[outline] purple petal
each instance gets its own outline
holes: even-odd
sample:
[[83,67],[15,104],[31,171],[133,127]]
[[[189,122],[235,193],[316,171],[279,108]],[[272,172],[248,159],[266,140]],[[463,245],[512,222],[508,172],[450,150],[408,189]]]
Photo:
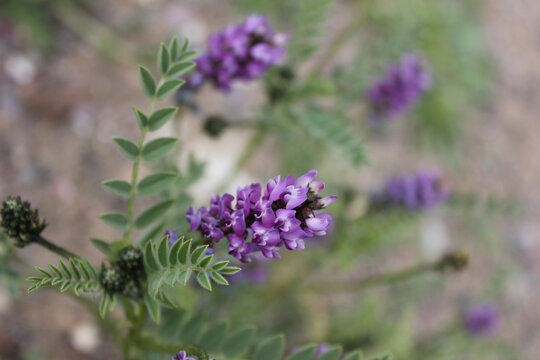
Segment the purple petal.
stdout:
[[337,196],[326,196],[319,200],[319,206],[320,204],[321,208],[324,208],[328,206],[332,203],[337,199]]
[[296,179],[294,185],[297,187],[306,187],[308,186],[310,182],[312,182],[317,175],[317,171],[316,169],[312,169],[305,174],[301,176]]

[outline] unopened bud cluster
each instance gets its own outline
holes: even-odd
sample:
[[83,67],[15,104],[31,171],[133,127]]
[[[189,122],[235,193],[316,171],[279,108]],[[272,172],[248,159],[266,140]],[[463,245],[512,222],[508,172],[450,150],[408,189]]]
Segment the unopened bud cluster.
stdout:
[[46,226],[45,221],[39,217],[38,210],[36,209],[32,209],[30,204],[27,200],[23,202],[19,196],[15,197],[9,196],[2,204],[2,208],[0,212],[1,218],[1,225],[5,230],[9,237],[15,241],[15,245],[19,247],[23,247],[38,239],[41,233]]
[[454,271],[458,271],[462,270],[468,266],[469,260],[469,255],[465,251],[459,250],[449,252],[442,257],[439,261],[437,265],[437,269],[441,271],[451,270]]
[[111,267],[107,268],[103,267],[100,276],[100,282],[106,292],[111,295],[116,294],[122,294],[127,297],[134,299],[140,299],[143,293],[142,288],[142,281],[144,278],[144,272],[143,255],[141,250],[132,246],[129,246],[122,249],[118,254],[118,261],[112,263]]

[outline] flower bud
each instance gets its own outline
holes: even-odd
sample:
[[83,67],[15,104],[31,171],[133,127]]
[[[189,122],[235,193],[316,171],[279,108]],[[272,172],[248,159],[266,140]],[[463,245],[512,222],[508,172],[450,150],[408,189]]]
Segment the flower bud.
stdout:
[[459,250],[449,252],[442,257],[437,264],[436,268],[441,271],[451,270],[456,271],[462,270],[467,267],[469,260],[468,254],[465,251]]
[[131,278],[138,279],[144,272],[143,254],[141,250],[133,246],[129,246],[120,250],[118,254],[119,259],[117,263],[118,267],[125,273],[125,275]]
[[39,217],[37,209],[32,209],[30,203],[26,201],[23,202],[19,196],[15,197],[10,196],[2,203],[2,207],[0,214],[2,218],[1,225],[6,231],[7,234],[15,241],[15,245],[19,247],[23,247],[36,240],[39,236],[46,226],[45,221]]
[[204,125],[204,129],[207,134],[212,137],[216,137],[220,136],[223,131],[225,130],[228,125],[228,123],[223,117],[216,115],[209,115],[205,120]]
[[115,265],[109,268],[103,267],[100,274],[100,282],[106,293],[110,294],[110,295],[121,292],[125,289],[126,285],[126,278],[123,272],[118,266]]

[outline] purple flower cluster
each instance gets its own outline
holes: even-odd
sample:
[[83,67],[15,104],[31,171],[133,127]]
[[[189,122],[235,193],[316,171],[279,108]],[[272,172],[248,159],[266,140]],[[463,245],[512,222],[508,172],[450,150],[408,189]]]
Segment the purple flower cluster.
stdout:
[[449,192],[440,173],[435,171],[420,171],[415,173],[406,175],[396,176],[388,180],[383,190],[373,196],[372,201],[372,205],[381,207],[396,206],[401,206],[409,210],[427,210],[446,200],[449,196]]
[[205,238],[209,238],[209,243],[218,242],[224,237],[229,241],[228,252],[239,260],[246,262],[250,260],[250,254],[259,251],[267,258],[281,258],[278,251],[284,246],[289,250],[304,250],[304,239],[319,235],[325,235],[332,221],[331,215],[317,212],[332,203],[337,197],[333,196],[319,197],[318,193],[324,189],[324,183],[319,180],[314,180],[317,174],[317,170],[312,170],[296,179],[291,175],[282,179],[279,175],[267,182],[264,195],[260,184],[252,184],[237,190],[236,198],[230,194],[211,196],[210,208],[202,207],[196,211],[191,207],[185,216],[191,227],[191,231],[200,230]]
[[253,15],[247,18],[243,23],[235,26],[229,26],[220,32],[210,36],[208,40],[208,50],[196,60],[197,68],[200,73],[196,73],[191,76],[196,78],[199,84],[202,78],[213,82],[217,88],[225,91],[229,90],[233,81],[238,79],[243,80],[249,80],[260,78],[270,67],[275,65],[281,60],[285,53],[284,46],[288,38],[287,34],[275,33],[268,24],[266,17]]
[[482,304],[469,308],[465,315],[465,325],[468,332],[474,335],[483,335],[487,334],[492,333],[497,329],[498,325],[499,315],[497,310],[495,306],[491,304]]
[[385,76],[376,80],[372,85],[368,91],[367,96],[372,108],[372,119],[377,120],[384,118],[391,118],[402,114],[407,111],[410,107],[420,99],[431,86],[432,82],[431,73],[426,63],[418,55],[409,53],[402,56],[401,62],[390,66]]

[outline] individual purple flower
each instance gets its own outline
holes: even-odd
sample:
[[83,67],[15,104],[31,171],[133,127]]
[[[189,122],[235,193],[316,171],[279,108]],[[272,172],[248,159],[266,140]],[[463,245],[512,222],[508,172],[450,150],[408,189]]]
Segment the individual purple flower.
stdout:
[[305,246],[305,239],[317,236],[325,235],[333,219],[329,214],[318,212],[336,200],[335,196],[320,197],[319,193],[324,187],[324,183],[315,179],[318,171],[312,170],[296,179],[291,175],[284,178],[277,176],[268,181],[262,193],[263,187],[259,184],[254,184],[238,189],[236,198],[229,194],[221,196],[212,196],[210,202],[210,211],[203,206],[196,211],[190,207],[185,217],[190,224],[192,231],[199,230],[210,245],[226,237],[229,243],[228,250],[229,254],[244,262],[250,261],[252,253],[259,252],[266,258],[280,258],[279,250],[283,247],[289,250],[303,250]]
[[382,208],[396,206],[400,206],[412,211],[421,210],[428,210],[439,204],[447,199],[449,195],[449,191],[440,172],[436,171],[419,171],[415,173],[396,176],[389,179],[382,190],[372,196],[371,205],[375,208]]
[[499,321],[499,315],[496,307],[492,304],[481,304],[472,307],[467,310],[465,316],[465,325],[468,332],[474,335],[484,335],[492,333],[497,329]]
[[176,355],[172,356],[171,360],[198,360],[196,359],[191,357],[187,357],[187,356],[186,352],[182,350]]
[[382,119],[389,119],[401,115],[407,111],[428,91],[432,84],[431,73],[425,61],[416,54],[408,53],[403,55],[399,64],[394,64],[389,67],[385,76],[374,81],[367,93],[367,98],[370,104],[371,110],[371,119],[375,121]]
[[265,16],[251,15],[243,23],[233,26],[229,26],[217,33],[210,35],[207,41],[207,51],[196,60],[198,71],[195,81],[198,85],[201,80],[200,75],[206,80],[210,81],[219,89],[225,91],[229,90],[233,81],[238,80],[248,81],[262,77],[269,68],[279,63],[285,54],[285,44],[287,40],[287,35],[276,33],[269,26]]
[[168,243],[171,248],[179,239],[180,238],[178,234],[177,234],[180,229],[179,227],[172,230],[167,229],[166,231],[165,229],[164,235],[168,237]]

